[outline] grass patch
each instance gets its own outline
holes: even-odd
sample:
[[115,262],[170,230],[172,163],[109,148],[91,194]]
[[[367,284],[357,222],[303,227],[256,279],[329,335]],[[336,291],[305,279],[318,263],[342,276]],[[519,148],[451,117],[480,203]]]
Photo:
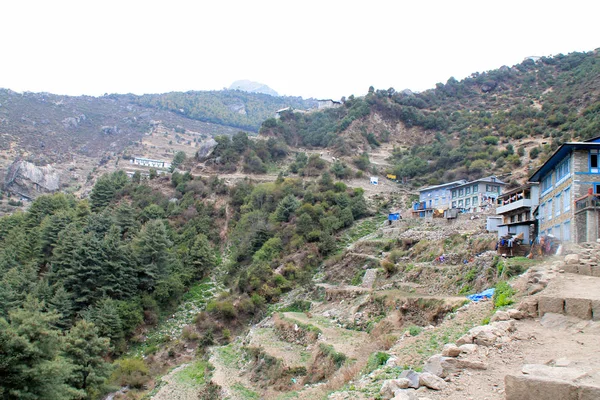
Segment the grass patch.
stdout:
[[242,384],[238,382],[236,382],[233,386],[232,384],[232,389],[244,399],[251,400],[257,399],[255,400],[257,400],[261,398],[259,394],[247,388]]
[[373,371],[387,362],[390,357],[391,356],[387,353],[383,352],[375,352],[370,355],[367,362],[366,371],[367,374]]
[[379,215],[374,217],[363,220],[358,223],[356,223],[352,226],[339,238],[338,247],[339,249],[347,247],[350,244],[355,242],[359,239],[372,234],[381,226],[388,217],[385,215]]
[[501,281],[496,284],[495,289],[494,295],[493,297],[494,307],[497,308],[509,305],[514,303],[514,299],[511,297],[517,292],[505,281]]
[[221,346],[216,349],[216,351],[222,363],[227,367],[236,367],[237,363],[241,356],[236,350],[233,343],[231,343],[225,346]]
[[176,374],[176,380],[181,383],[192,385],[201,385],[206,383],[208,377],[213,368],[207,361],[203,360],[197,360]]

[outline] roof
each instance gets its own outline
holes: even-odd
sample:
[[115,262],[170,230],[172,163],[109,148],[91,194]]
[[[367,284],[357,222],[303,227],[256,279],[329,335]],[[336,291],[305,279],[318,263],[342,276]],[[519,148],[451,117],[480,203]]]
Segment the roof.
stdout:
[[445,187],[454,185],[455,186],[461,185],[467,182],[463,179],[461,180],[452,182],[438,185],[426,187],[419,189],[419,193],[420,192],[437,189]]
[[493,183],[501,185],[505,185],[506,183],[496,178],[496,176],[490,176],[486,177],[467,182],[456,187],[465,186],[467,186],[477,182],[486,182]]
[[574,150],[597,148],[600,148],[600,137],[595,137],[597,138],[590,139],[584,142],[567,142],[561,145],[549,158],[541,167],[540,166],[529,179],[530,182],[540,182],[542,177],[546,175],[561,161]]

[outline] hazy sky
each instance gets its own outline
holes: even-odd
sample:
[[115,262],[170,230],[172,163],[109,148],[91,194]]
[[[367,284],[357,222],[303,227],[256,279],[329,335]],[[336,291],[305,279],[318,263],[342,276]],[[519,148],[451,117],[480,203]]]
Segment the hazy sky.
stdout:
[[76,95],[101,95],[105,93],[157,93],[175,91],[223,89],[239,78],[265,83],[282,95],[338,99],[343,96],[366,94],[368,87],[425,90],[453,76],[459,80],[471,74],[521,62],[525,56],[588,51],[600,47],[600,1],[532,1],[440,0],[352,1],[322,0],[318,1],[206,0],[187,1],[87,0],[70,1],[52,0],[3,0],[0,4],[0,87],[14,90]]

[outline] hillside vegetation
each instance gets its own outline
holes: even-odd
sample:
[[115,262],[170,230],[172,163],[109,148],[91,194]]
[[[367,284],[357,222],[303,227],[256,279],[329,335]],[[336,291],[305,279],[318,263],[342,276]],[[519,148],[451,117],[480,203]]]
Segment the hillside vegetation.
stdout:
[[[150,379],[148,367],[139,359],[121,358],[112,369],[106,361],[120,356],[135,344],[144,344],[144,355],[152,355],[174,338],[168,335],[145,337],[146,332],[173,312],[183,299],[212,297],[206,290],[215,284],[198,285],[205,277],[225,279],[228,291],[206,305],[205,311],[194,309],[198,329],[188,328],[186,337],[199,339],[199,355],[205,346],[229,340],[231,334],[264,312],[267,305],[278,301],[282,294],[309,280],[321,259],[337,249],[335,234],[369,213],[361,190],[348,189],[343,183],[336,183],[325,173],[317,183],[290,179],[255,185],[245,180],[230,188],[216,177],[207,179],[195,178],[188,173],[141,180],[138,173],[131,179],[122,171],[100,176],[87,201],[62,194],[39,196],[26,212],[0,218],[0,376],[0,395],[6,398],[43,398],[47,399],[96,398],[111,384],[143,387]],[[223,263],[226,248],[229,260]]]
[[[280,120],[268,119],[261,128],[260,134],[284,138],[288,144],[295,146],[332,147],[340,155],[352,155],[357,151],[374,149],[387,142],[402,144],[395,149],[392,159],[394,167],[387,169],[400,177],[415,178],[418,183],[435,183],[490,173],[508,172],[521,165],[524,159],[543,158],[565,141],[590,139],[600,133],[600,57],[596,51],[542,58],[536,61],[527,59],[520,64],[482,73],[476,73],[461,81],[451,78],[444,84],[438,83],[434,89],[419,93],[413,93],[407,90],[399,92],[393,89],[375,90],[372,86],[365,97],[350,97],[345,100],[344,107],[306,114],[288,112]],[[412,132],[412,137],[399,137],[397,131]]]

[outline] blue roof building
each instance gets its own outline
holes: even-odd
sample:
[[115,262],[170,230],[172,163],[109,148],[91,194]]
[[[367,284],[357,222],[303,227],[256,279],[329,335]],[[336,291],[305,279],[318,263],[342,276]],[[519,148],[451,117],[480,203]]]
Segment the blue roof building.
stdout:
[[540,186],[540,196],[538,212],[539,236],[552,235],[564,241],[585,242],[595,241],[599,238],[600,196],[600,137],[582,142],[569,142],[562,144],[540,168],[529,178],[529,182],[538,182]]

